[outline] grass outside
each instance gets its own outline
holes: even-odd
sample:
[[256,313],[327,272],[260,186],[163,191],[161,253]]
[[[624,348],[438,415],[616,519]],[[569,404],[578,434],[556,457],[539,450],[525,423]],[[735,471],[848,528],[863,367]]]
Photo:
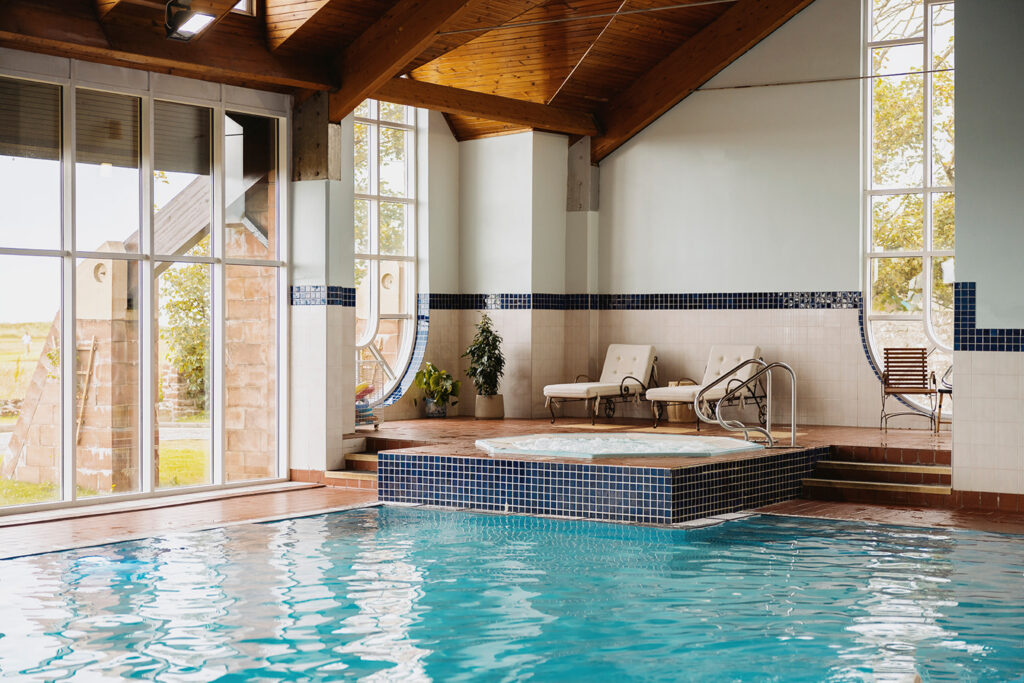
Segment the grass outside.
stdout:
[[[59,488],[56,484],[48,483],[38,484],[4,479],[0,479],[0,507],[32,503],[53,502],[57,501],[60,496]],[[98,495],[95,491],[78,486],[77,497],[82,498]]]
[[[9,399],[19,399],[23,397],[34,372],[51,324],[46,322],[37,322],[33,323],[0,323],[0,400]],[[32,338],[27,353],[22,338],[26,331]]]
[[159,487],[171,487],[210,483],[210,470],[211,454],[209,441],[200,439],[184,439],[162,442],[159,447]]
[[[210,483],[210,441],[198,440],[177,440],[166,442],[160,446],[159,488]],[[4,479],[0,479],[0,507],[32,503],[51,502],[59,499],[59,488],[54,484],[38,484]],[[78,497],[96,496],[98,492],[79,488]]]

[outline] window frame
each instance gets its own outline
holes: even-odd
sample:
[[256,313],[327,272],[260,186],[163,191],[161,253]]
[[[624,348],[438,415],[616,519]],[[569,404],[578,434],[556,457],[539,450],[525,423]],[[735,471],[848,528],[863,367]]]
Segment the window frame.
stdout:
[[[67,78],[0,66],[0,77],[60,86],[61,191],[61,241],[59,249],[0,248],[0,255],[44,256],[61,258],[60,348],[61,352],[61,432],[60,497],[54,501],[0,506],[0,517],[41,510],[72,508],[99,504],[229,489],[289,480],[289,431],[286,417],[289,413],[290,239],[289,200],[291,113],[285,110],[228,100],[223,85],[216,99],[153,88],[150,72],[139,70],[149,87],[116,86],[78,77],[77,61],[70,59],[71,69]],[[139,446],[139,485],[137,491],[80,498],[77,493],[76,396],[77,353],[69,352],[76,349],[76,263],[78,259],[119,260],[138,264],[139,298],[147,315],[139,315],[139,422],[136,427]],[[198,263],[211,265],[211,354],[213,390],[211,397],[212,458],[209,484],[159,488],[155,477],[156,401],[159,378],[155,355],[158,302],[153,267],[159,263]],[[225,268],[231,265],[277,267],[276,307],[276,408],[274,476],[242,481],[226,481],[224,462],[226,446],[224,373],[225,365]],[[76,155],[75,94],[80,89],[137,97],[140,101],[140,245],[138,253],[116,253],[75,250],[76,224],[75,187]],[[163,101],[212,109],[211,152],[212,194],[211,255],[205,256],[154,254],[154,102]],[[273,118],[276,122],[277,181],[275,185],[277,253],[275,258],[259,259],[224,256],[225,216],[225,156],[224,119],[228,112]]]
[[[923,28],[921,37],[873,40],[873,0],[864,0],[862,69],[865,76],[862,87],[863,145],[862,209],[863,221],[862,256],[863,296],[863,327],[869,350],[876,368],[880,367],[878,350],[872,323],[876,321],[921,322],[930,352],[937,350],[952,354],[952,329],[949,335],[951,343],[946,343],[936,331],[933,313],[933,271],[935,258],[955,257],[955,249],[934,249],[934,197],[945,192],[955,196],[955,186],[935,184],[933,161],[933,124],[932,7],[946,5],[955,6],[955,0],[922,0]],[[902,186],[885,189],[874,187],[874,117],[873,96],[875,80],[883,76],[876,76],[873,71],[873,51],[879,48],[906,46],[920,45],[922,52],[922,119],[923,133],[921,182],[919,186]],[[873,266],[875,260],[885,258],[919,258],[922,262],[921,279],[922,309],[920,313],[878,313],[873,310]],[[873,202],[877,198],[916,194],[922,197],[922,241],[920,249],[894,250],[874,250]]]
[[[373,284],[370,297],[367,328],[360,338],[355,339],[356,376],[358,382],[361,350],[369,348],[387,380],[386,385],[375,393],[370,405],[376,407],[386,402],[407,372],[413,355],[416,333],[416,305],[418,290],[418,232],[417,228],[418,188],[417,160],[418,142],[418,109],[404,104],[408,119],[401,123],[380,119],[380,100],[366,100],[373,103],[370,112],[376,116],[364,117],[353,113],[353,131],[356,124],[372,126],[374,138],[369,146],[369,193],[355,191],[355,178],[353,174],[354,201],[369,201],[368,222],[368,252],[354,251],[354,261],[368,261],[368,277]],[[406,131],[406,192],[404,197],[381,194],[379,186],[380,172],[380,135],[382,127]],[[397,261],[407,264],[406,279],[408,284],[404,293],[406,314],[383,314],[379,313],[380,291],[379,264],[385,261]],[[379,244],[379,206],[381,202],[405,205],[406,214],[405,231],[406,255],[381,254]],[[378,338],[381,320],[405,320],[408,332],[402,335],[396,367],[392,368],[372,344]]]

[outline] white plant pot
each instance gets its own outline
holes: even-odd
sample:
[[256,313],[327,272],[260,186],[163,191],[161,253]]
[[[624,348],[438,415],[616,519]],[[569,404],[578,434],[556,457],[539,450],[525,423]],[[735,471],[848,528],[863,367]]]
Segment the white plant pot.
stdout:
[[477,395],[475,403],[475,419],[502,419],[504,416],[504,410],[503,397],[500,393],[495,395],[487,396]]

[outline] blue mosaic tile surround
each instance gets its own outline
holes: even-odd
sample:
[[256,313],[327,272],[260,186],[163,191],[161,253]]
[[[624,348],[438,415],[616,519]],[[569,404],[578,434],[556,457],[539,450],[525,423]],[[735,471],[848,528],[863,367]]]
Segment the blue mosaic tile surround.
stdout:
[[430,307],[435,309],[486,310],[511,309],[567,310],[741,310],[764,309],[856,309],[862,304],[862,293],[853,291],[816,292],[707,293],[618,294],[430,294]]
[[419,294],[417,298],[417,313],[414,346],[410,361],[405,370],[401,379],[391,393],[381,402],[380,407],[389,406],[397,402],[412,385],[417,369],[421,367],[423,363],[426,349],[429,329],[429,295]]
[[801,479],[809,475],[817,461],[828,456],[828,446],[786,453],[771,453],[743,460],[676,468],[634,467],[588,463],[562,463],[383,452],[378,454],[378,496],[381,501],[423,504],[524,514],[550,515],[624,522],[671,524],[713,515],[758,507],[795,498],[801,494]]
[[356,288],[350,287],[316,285],[290,286],[290,302],[292,306],[309,305],[335,305],[355,307]]
[[954,287],[954,351],[1024,352],[1024,330],[1020,329],[976,328],[976,282],[955,282]]

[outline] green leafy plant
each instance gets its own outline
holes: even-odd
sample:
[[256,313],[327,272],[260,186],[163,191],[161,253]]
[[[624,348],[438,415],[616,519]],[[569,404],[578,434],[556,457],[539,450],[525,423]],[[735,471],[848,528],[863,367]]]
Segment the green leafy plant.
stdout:
[[457,401],[451,400],[459,396],[461,382],[454,379],[452,375],[446,371],[439,369],[430,362],[426,362],[424,367],[417,372],[414,378],[414,384],[423,391],[425,397],[435,402],[438,406],[457,405]]
[[[167,359],[175,368],[180,378],[184,381],[188,398],[195,400],[203,410],[208,407],[207,387],[210,327],[210,267],[196,262],[167,269],[160,275],[160,294],[162,311],[166,317],[166,324],[162,325],[160,334],[167,347]],[[210,237],[206,237],[190,251],[188,255],[202,255],[208,248]]]
[[500,380],[503,374],[505,359],[501,350],[502,337],[494,330],[492,320],[485,313],[476,326],[476,335],[463,356],[470,358],[470,364],[467,370],[467,375],[476,387],[478,395],[485,396],[492,396],[497,394]]

